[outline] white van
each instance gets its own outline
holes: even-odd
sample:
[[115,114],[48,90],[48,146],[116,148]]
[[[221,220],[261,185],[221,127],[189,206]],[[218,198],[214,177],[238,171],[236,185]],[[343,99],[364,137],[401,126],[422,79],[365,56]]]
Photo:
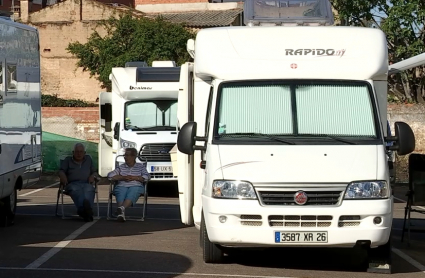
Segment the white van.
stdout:
[[[178,106],[178,122],[182,127],[178,136],[178,177],[182,223],[193,224],[200,230],[204,261],[208,263],[220,263],[228,247],[347,247],[362,246],[369,251],[369,271],[390,272],[391,243],[390,238],[393,216],[393,201],[386,148],[386,141],[395,141],[391,149],[404,156],[414,150],[415,140],[412,130],[406,123],[395,122],[395,137],[387,137],[387,83],[388,63],[387,42],[384,34],[378,29],[328,26],[333,22],[329,1],[316,0],[297,7],[294,0],[285,6],[271,6],[264,1],[248,0],[245,4],[246,26],[203,29],[197,34],[196,41],[188,41],[188,51],[194,56],[194,62],[182,65]],[[281,14],[281,18],[269,18],[269,14]]]
[[132,147],[138,150],[140,156],[147,160],[147,168],[151,175],[153,181],[177,181],[177,177],[173,175],[173,170],[169,152],[176,143],[177,139],[177,99],[179,86],[180,70],[173,61],[154,61],[151,68],[144,62],[128,62],[125,67],[113,68],[110,77],[112,84],[112,92],[106,92],[100,93],[100,121],[101,129],[99,149],[99,171],[101,176],[106,176],[115,166],[115,157],[124,154],[126,148]]
[[41,145],[41,106],[40,73],[39,36],[35,28],[5,19],[0,19],[0,33],[1,40],[0,55],[1,71],[0,86],[0,226],[10,225],[14,222],[17,200],[17,191],[33,185],[39,181],[42,168]]

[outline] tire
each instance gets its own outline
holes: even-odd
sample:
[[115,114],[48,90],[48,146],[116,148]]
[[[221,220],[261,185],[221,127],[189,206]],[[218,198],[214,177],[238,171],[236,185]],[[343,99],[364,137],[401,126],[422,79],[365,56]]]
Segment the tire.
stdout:
[[201,225],[201,242],[203,250],[203,258],[205,263],[213,263],[217,264],[222,262],[223,260],[224,255],[223,251],[219,245],[214,243],[210,242],[206,228],[205,221],[203,216],[202,214]]
[[380,246],[376,248],[369,248],[368,251],[368,267],[367,272],[374,273],[392,274],[391,273],[392,263],[392,250],[391,235],[390,238],[388,242],[384,245]]
[[18,190],[14,189],[11,195],[0,200],[0,225],[4,227],[10,226],[14,224],[17,202],[17,191]]

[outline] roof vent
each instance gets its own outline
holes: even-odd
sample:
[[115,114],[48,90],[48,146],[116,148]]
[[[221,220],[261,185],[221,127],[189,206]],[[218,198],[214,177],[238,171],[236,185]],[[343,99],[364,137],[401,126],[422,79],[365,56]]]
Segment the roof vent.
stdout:
[[143,61],[136,61],[132,62],[126,62],[125,65],[126,69],[128,67],[148,67],[147,63]]
[[309,26],[332,25],[334,24],[334,20],[331,3],[327,0],[245,0],[244,9],[244,24],[250,26],[271,26],[281,25],[284,26]]

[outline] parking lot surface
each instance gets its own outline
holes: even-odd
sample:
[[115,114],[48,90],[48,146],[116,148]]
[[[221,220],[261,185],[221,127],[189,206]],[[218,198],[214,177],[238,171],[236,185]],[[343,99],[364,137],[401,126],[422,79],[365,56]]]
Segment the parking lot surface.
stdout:
[[[115,277],[286,277],[408,277],[425,277],[425,233],[412,233],[409,247],[406,241],[401,242],[401,236],[407,187],[402,185],[396,186],[395,195],[395,215],[393,229],[393,275],[387,275],[366,273],[364,264],[365,254],[362,250],[344,249],[325,249],[285,248],[261,250],[245,250],[232,253],[221,265],[207,264],[203,263],[198,231],[195,227],[188,227],[181,224],[180,219],[176,183],[160,184],[152,184],[147,218],[144,222],[136,221],[119,222],[105,220],[109,187],[106,183],[99,185],[100,219],[86,223],[74,216],[68,219],[63,219],[55,216],[57,196],[57,183],[53,178],[42,180],[37,186],[19,192],[18,203],[18,212],[14,226],[0,229],[0,277],[100,277],[104,278]],[[70,197],[65,197],[65,212],[70,215],[76,214]],[[141,215],[141,206],[139,205],[126,212],[133,216]],[[413,223],[417,226],[425,225],[425,221],[417,221]],[[412,214],[413,217],[424,218],[422,214]]]

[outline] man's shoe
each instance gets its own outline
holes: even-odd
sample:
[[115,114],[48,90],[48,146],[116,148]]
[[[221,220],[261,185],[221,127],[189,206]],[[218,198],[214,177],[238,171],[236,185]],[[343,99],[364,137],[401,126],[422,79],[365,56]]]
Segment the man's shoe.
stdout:
[[77,213],[80,217],[84,219],[86,216],[84,209],[79,209],[78,208]]
[[86,198],[83,203],[84,211],[84,219],[86,222],[90,222],[93,221],[93,213],[92,209],[90,205],[90,203]]

